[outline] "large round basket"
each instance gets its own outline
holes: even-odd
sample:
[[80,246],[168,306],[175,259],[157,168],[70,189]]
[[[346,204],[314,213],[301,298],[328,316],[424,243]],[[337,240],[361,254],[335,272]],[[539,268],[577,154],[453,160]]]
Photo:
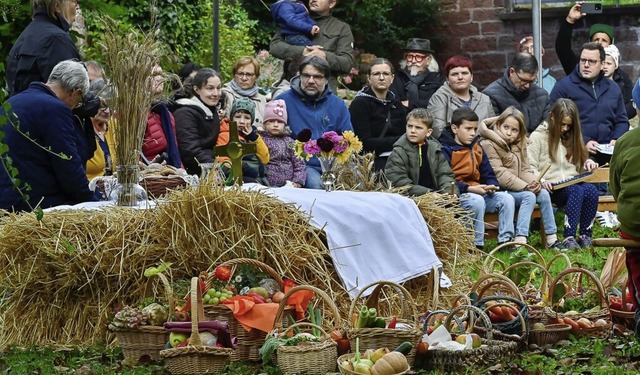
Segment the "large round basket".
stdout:
[[[360,375],[360,373],[356,373],[356,372],[342,366],[343,361],[350,361],[355,355],[355,353],[348,353],[341,356],[337,359],[338,367],[340,374],[347,375]],[[409,365],[406,370],[390,375],[400,375],[405,374],[409,372],[411,368]]]
[[167,194],[169,191],[186,186],[186,182],[181,176],[175,175],[169,176],[150,176],[142,178],[140,181],[141,186],[145,189],[150,198],[160,198]]
[[[510,307],[516,314],[515,318],[508,322],[492,323],[493,337],[498,340],[513,341],[518,343],[520,348],[526,347],[528,330],[529,329],[528,316],[529,308],[525,303],[514,298],[506,296],[490,296],[482,299],[474,305],[482,310],[485,314],[493,308]],[[487,328],[481,327],[475,327],[474,332],[481,333]],[[489,306],[488,301],[494,301],[493,305]],[[513,304],[519,307],[514,309]]]
[[[136,328],[126,329],[117,328],[110,326],[110,330],[113,331],[118,341],[118,345],[122,348],[123,354],[127,361],[133,361],[137,362],[148,357],[150,359],[155,361],[160,359],[160,351],[163,350],[166,344],[169,340],[169,335],[162,326],[141,326]],[[168,304],[168,311],[173,312],[175,303],[171,286],[168,280],[162,273],[158,273],[157,275],[162,283]]]
[[[303,346],[279,346],[276,352],[276,362],[279,368],[286,374],[292,374],[304,372],[316,374],[324,374],[328,372],[334,372],[336,367],[337,351],[337,343],[332,339],[329,336],[323,328],[311,323],[301,322],[296,323],[288,327],[283,331],[283,317],[288,306],[288,301],[291,296],[299,291],[308,290],[312,291],[324,302],[324,306],[329,309],[333,320],[332,327],[337,328],[342,326],[342,320],[335,304],[331,298],[323,291],[315,287],[308,285],[302,285],[290,289],[285,295],[279,305],[275,320],[276,324],[274,330],[270,335],[277,334],[281,337],[285,337],[292,329],[303,327],[320,328],[321,333],[320,342],[316,344]],[[323,314],[323,321],[329,321],[325,314]]]
[[[365,302],[366,308],[375,308],[380,313],[380,300],[383,292],[383,288],[386,287],[396,294],[401,300],[398,306],[400,310],[396,316],[398,325],[406,326],[407,329],[369,328],[357,328],[353,327],[354,322],[350,319],[350,327],[347,332],[347,335],[351,345],[351,350],[354,351],[356,339],[360,339],[360,347],[362,350],[382,348],[386,347],[392,350],[404,342],[408,342],[412,343],[414,347],[406,357],[410,365],[413,364],[416,352],[416,343],[421,339],[422,335],[418,321],[418,316],[413,298],[407,290],[399,284],[388,281],[377,281],[362,288],[351,304],[348,317],[351,317],[356,310],[356,305],[364,292],[374,287],[374,289]],[[392,315],[384,318],[388,323],[392,319]],[[389,311],[394,309],[389,302],[387,303]]]
[[[575,274],[577,277],[577,282],[576,289],[581,292],[583,291],[583,278],[591,279],[595,285],[595,289],[585,289],[588,291],[595,291],[598,295],[600,299],[600,308],[594,311],[581,312],[570,316],[571,319],[576,320],[581,318],[585,318],[593,322],[600,319],[606,320],[607,324],[601,327],[597,327],[582,329],[575,329],[570,332],[577,337],[585,337],[606,338],[610,336],[612,332],[611,314],[608,305],[608,301],[603,286],[599,279],[593,272],[580,268],[569,268],[559,273],[550,284],[549,289],[549,296],[553,295],[556,285],[568,275]],[[560,318],[569,317],[564,314],[557,311],[558,305],[554,305],[545,307],[545,314],[549,317],[549,321],[555,322]]]
[[[265,341],[266,332],[256,329],[248,331],[241,325],[233,315],[232,311],[226,306],[220,304],[215,306],[211,305],[205,305],[205,314],[209,320],[216,320],[228,323],[231,335],[237,338],[237,346],[231,360],[236,361],[240,360],[245,361],[259,361],[261,358],[258,351]],[[281,276],[271,267],[262,262],[248,258],[237,258],[223,263],[219,266],[231,267],[231,280],[236,272],[239,265],[250,265],[264,272],[270,277],[278,282],[282,291],[283,285],[283,281]],[[212,275],[210,275],[207,281],[207,287],[210,287]],[[287,326],[287,316],[283,314],[284,326]]]
[[533,329],[529,331],[528,340],[529,344],[534,344],[540,346],[552,345],[558,342],[567,338],[571,330],[571,326],[567,324],[547,324],[544,329]]
[[469,311],[469,326],[468,330],[473,330],[476,326],[476,319],[482,322],[483,326],[490,328],[483,332],[485,335],[482,346],[474,349],[467,349],[459,351],[439,350],[427,350],[424,361],[420,361],[426,370],[435,370],[448,373],[471,366],[481,365],[482,366],[489,366],[507,362],[511,358],[515,355],[517,349],[518,343],[510,341],[493,340],[493,331],[490,329],[491,323],[487,315],[481,310],[474,306],[466,305],[462,305],[452,309],[445,322],[445,326],[450,328],[455,315],[461,312]]
[[162,350],[160,354],[171,374],[193,374],[216,373],[222,372],[229,361],[234,349],[226,348],[216,348],[203,345],[199,331],[198,324],[204,316],[201,292],[198,278],[194,277],[191,281],[191,289],[190,293],[191,305],[191,335],[187,346]]

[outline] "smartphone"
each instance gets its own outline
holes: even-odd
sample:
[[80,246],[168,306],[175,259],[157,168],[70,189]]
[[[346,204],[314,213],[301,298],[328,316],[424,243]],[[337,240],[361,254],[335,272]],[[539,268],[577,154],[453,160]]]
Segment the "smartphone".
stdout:
[[602,3],[583,3],[581,6],[581,12],[587,14],[601,14],[603,10],[603,8]]

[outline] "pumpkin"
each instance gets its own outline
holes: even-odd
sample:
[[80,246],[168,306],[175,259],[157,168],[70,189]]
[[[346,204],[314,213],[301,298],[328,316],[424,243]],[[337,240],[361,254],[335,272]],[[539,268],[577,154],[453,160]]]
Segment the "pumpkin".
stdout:
[[371,375],[391,375],[398,374],[408,369],[409,366],[406,357],[402,353],[396,352],[391,352],[386,354],[376,361],[374,365],[371,369]]

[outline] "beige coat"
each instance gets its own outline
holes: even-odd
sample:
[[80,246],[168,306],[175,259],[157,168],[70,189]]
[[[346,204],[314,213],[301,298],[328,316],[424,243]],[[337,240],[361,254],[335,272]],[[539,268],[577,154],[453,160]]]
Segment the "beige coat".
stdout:
[[527,153],[527,138],[523,137],[520,142],[510,145],[507,144],[497,132],[493,129],[493,125],[487,126],[483,120],[480,124],[479,132],[482,138],[480,144],[487,155],[501,187],[511,191],[523,191],[536,178],[529,164]]
[[570,162],[566,159],[567,150],[562,143],[559,144],[557,154],[557,161],[553,164],[549,155],[548,123],[545,120],[530,136],[530,143],[527,148],[528,158],[534,173],[536,177],[547,163],[551,163],[551,166],[544,177],[545,180],[553,182],[559,182],[577,175],[580,173],[577,169],[575,165]]

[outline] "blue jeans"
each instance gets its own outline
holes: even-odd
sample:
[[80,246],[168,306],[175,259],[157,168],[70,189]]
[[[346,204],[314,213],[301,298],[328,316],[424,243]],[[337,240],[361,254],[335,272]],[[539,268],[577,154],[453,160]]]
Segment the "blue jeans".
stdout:
[[291,45],[302,46],[310,46],[314,45],[310,38],[309,38],[305,35],[299,34],[301,35],[286,35],[284,38],[286,43]]
[[553,209],[550,196],[547,190],[543,189],[536,195],[529,191],[516,192],[512,191],[507,191],[514,199],[516,208],[518,206],[518,214],[516,222],[516,236],[523,236],[528,237],[530,224],[531,215],[537,202],[541,214],[545,232],[547,234],[555,234],[557,231]]
[[505,192],[494,192],[496,193],[482,195],[471,193],[465,193],[460,196],[460,203],[463,208],[472,212],[473,225],[475,233],[475,246],[484,246],[484,234],[485,236],[484,218],[485,212],[498,213],[499,220],[498,231],[498,243],[508,242],[512,240],[514,236],[514,224],[515,203],[513,197]]
[[321,189],[321,182],[320,178],[322,173],[320,167],[321,166],[315,166],[307,164],[306,167],[306,175],[305,188],[314,189]]

